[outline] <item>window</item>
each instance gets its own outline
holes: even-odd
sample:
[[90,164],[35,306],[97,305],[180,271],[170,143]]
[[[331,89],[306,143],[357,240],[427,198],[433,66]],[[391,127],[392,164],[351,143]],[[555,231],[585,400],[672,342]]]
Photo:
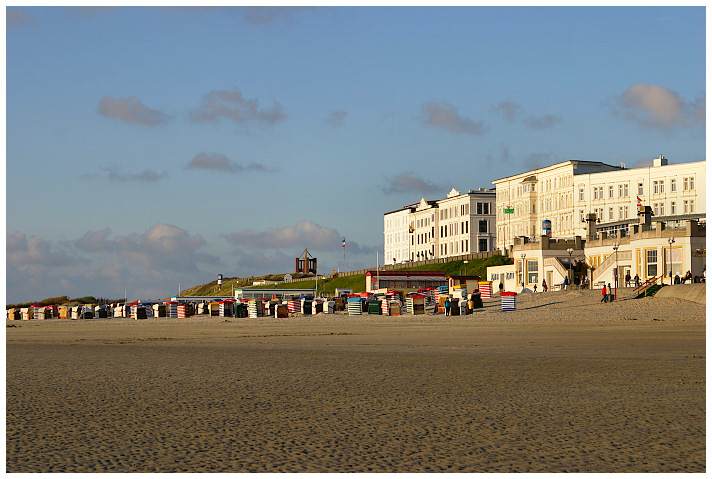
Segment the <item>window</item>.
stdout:
[[608,214],[608,218],[609,220],[613,220],[614,218],[614,208],[610,207],[609,210]]
[[488,203],[483,203],[483,214],[490,214],[490,207],[489,209],[490,204]]
[[[667,272],[667,276],[682,275],[682,248],[665,248],[665,253],[667,257],[665,263],[665,269]],[[672,274],[670,274],[670,267],[672,267]]]
[[670,213],[671,215],[675,215],[676,213],[676,202],[672,201],[670,204]]
[[479,232],[482,233],[486,233],[487,231],[487,221],[485,220],[480,220],[479,223]]
[[608,198],[614,198],[614,187],[611,185],[609,185],[608,188]]
[[579,201],[584,201],[584,188],[579,188]]
[[638,195],[642,195],[644,194],[643,190],[644,186],[643,182],[638,182]]
[[623,207],[619,207],[618,215],[619,219],[624,219],[624,209]]
[[671,192],[675,192],[676,190],[676,180],[677,179],[674,178],[670,179],[670,190]]
[[527,260],[527,283],[534,284],[538,283],[538,260]]
[[646,267],[647,277],[652,277],[657,275],[657,250],[646,250]]
[[683,180],[683,191],[687,191],[694,190],[694,177],[684,177]]
[[479,215],[483,214],[483,204],[478,202],[477,205],[477,214]]
[[621,197],[627,197],[628,195],[628,184],[626,183],[624,184],[619,184],[618,187],[618,196]]
[[683,191],[689,191],[694,190],[694,177],[684,177],[683,180]]
[[659,192],[658,186],[659,182],[657,181],[653,181],[653,192],[654,194],[658,194]]
[[584,211],[585,210],[579,210],[579,214],[580,220],[581,223],[585,222]]

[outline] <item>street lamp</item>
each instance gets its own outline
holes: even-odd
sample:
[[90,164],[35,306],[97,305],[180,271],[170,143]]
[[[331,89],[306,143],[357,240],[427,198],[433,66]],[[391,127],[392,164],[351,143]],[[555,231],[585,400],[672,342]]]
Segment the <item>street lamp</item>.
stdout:
[[464,260],[463,262],[465,266],[465,276],[467,276],[467,268],[468,260]]
[[614,252],[615,256],[615,260],[616,268],[615,266],[614,289],[614,299],[617,299],[617,295],[618,275],[618,270],[617,253],[620,243],[618,242],[614,242],[613,245]]
[[668,238],[669,248],[669,254],[668,252],[670,268],[669,270],[670,278],[670,284],[673,285],[672,264],[671,249],[672,245],[675,241],[674,237],[670,237]]
[[572,271],[572,255],[574,251],[574,249],[573,248],[569,248],[566,250],[569,255],[570,259],[569,264],[569,282],[573,282],[572,274],[571,269]]
[[522,292],[524,291],[524,287],[526,276],[526,261],[525,263],[526,254],[522,252],[521,257],[522,261],[521,272],[522,277],[521,278]]

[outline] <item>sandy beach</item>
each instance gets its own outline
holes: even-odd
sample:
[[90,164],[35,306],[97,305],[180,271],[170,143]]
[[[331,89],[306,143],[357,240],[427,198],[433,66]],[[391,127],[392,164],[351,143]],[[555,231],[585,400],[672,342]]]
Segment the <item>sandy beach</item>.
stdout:
[[705,472],[705,303],[676,297],[635,299],[625,290],[614,303],[601,304],[599,291],[570,291],[518,295],[516,312],[501,312],[499,299],[485,300],[485,308],[469,316],[348,316],[343,314],[302,317],[245,319],[198,316],[188,319],[123,319],[6,321],[7,420],[6,472]]

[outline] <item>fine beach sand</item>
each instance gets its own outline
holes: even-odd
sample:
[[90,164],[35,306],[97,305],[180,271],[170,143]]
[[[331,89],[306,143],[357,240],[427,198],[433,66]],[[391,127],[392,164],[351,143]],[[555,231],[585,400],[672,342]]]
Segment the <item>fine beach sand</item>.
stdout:
[[705,472],[705,304],[673,297],[634,300],[626,290],[611,304],[600,304],[600,291],[572,291],[517,295],[517,311],[502,313],[498,297],[485,301],[485,308],[467,317],[436,315],[386,317],[334,315],[250,319],[198,317],[187,319],[127,319],[6,321],[7,472],[616,472]]

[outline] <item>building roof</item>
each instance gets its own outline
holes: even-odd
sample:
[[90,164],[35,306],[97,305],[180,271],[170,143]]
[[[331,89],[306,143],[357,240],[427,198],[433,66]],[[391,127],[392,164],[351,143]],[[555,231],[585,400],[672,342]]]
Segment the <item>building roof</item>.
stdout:
[[534,175],[538,173],[564,165],[569,164],[575,167],[580,165],[585,166],[604,166],[609,168],[613,171],[623,169],[622,167],[600,162],[581,160],[566,160],[568,161],[561,162],[535,169],[526,171],[505,177],[491,181],[493,184],[502,181],[517,177]]

